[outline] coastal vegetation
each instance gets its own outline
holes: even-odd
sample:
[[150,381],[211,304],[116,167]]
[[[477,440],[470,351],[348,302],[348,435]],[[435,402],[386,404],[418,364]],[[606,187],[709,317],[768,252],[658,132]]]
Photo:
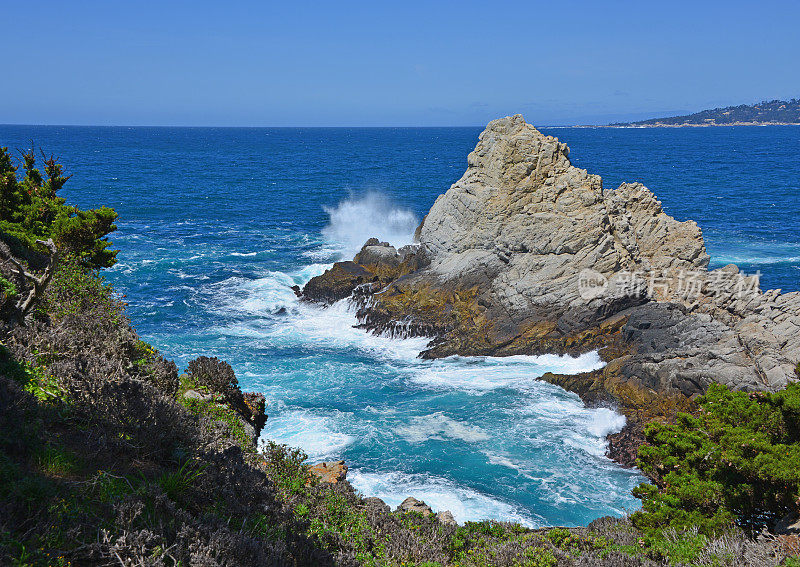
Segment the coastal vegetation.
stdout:
[[35,147],[21,153],[21,177],[8,149],[4,147],[0,149],[0,229],[4,234],[4,241],[11,246],[14,252],[29,260],[36,251],[43,251],[41,242],[52,240],[62,254],[72,256],[87,268],[101,268],[113,266],[118,251],[109,250],[110,242],[106,236],[116,229],[114,224],[117,214],[113,209],[102,207],[85,211],[69,205],[57,193],[71,177],[64,175],[63,169],[54,156],[47,156],[40,151],[44,172],[37,168],[37,159]]
[[[645,508],[630,518],[600,518],[585,528],[532,528],[490,520],[454,525],[430,513],[393,511],[379,499],[362,497],[345,481],[327,484],[311,473],[303,451],[271,443],[259,447],[255,442],[266,418],[263,397],[242,392],[232,367],[210,355],[191,361],[184,373],[136,334],[125,314],[125,304],[98,270],[113,263],[117,253],[108,249],[116,213],[109,208],[82,212],[55,195],[68,179],[53,158],[45,159],[45,176],[36,171],[33,151],[23,154],[20,172],[5,148],[0,153],[2,183],[0,289],[0,563],[21,566],[143,565],[152,566],[223,565],[512,566],[799,565],[797,538],[760,535],[759,530],[790,509],[798,494],[797,461],[800,448],[800,392],[794,385],[776,394],[743,394],[712,386],[693,414],[680,414],[676,422],[649,425],[639,464],[654,483],[639,488]],[[18,298],[31,297],[31,309],[20,314]]]
[[611,126],[705,126],[747,124],[800,124],[800,99],[782,100],[778,99],[749,105],[742,105],[711,109],[687,115],[651,119],[628,123],[616,123]]
[[632,518],[635,525],[651,533],[667,527],[682,529],[696,528],[699,533],[710,535],[721,532],[735,523],[752,535],[771,528],[783,517],[797,511],[800,493],[800,384],[796,381],[777,393],[755,393],[733,392],[715,383],[699,401],[699,411],[694,415],[681,413],[673,424],[651,423],[646,430],[647,443],[640,449],[638,463],[641,469],[654,483],[640,485],[634,493],[643,500],[643,510],[635,513]]

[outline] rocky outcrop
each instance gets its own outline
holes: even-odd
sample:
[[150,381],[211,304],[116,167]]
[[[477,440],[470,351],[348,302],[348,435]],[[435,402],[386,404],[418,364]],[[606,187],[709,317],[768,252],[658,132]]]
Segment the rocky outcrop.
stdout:
[[[701,392],[714,380],[739,389],[770,390],[785,386],[800,355],[800,294],[761,293],[756,282],[739,274],[734,265],[708,272],[708,257],[700,228],[692,221],[680,222],[667,215],[654,195],[638,182],[604,190],[600,177],[570,165],[567,145],[537,131],[518,115],[490,122],[468,160],[468,168],[462,178],[437,200],[417,231],[418,249],[404,257],[387,244],[372,240],[355,259],[366,272],[353,288],[362,325],[369,330],[432,336],[433,340],[425,356],[436,357],[457,354],[579,353],[599,348],[607,360],[620,358],[619,375],[655,391],[679,391],[689,395]],[[307,296],[318,295],[316,281],[305,290]],[[335,281],[339,267],[319,278]]]
[[396,508],[398,512],[408,513],[410,512],[422,514],[424,516],[433,515],[433,510],[425,502],[409,496]]
[[[787,384],[800,357],[800,293],[760,292],[757,279],[740,274],[735,266],[708,271],[709,259],[700,229],[694,221],[681,222],[667,215],[653,193],[640,183],[625,183],[616,189],[603,189],[601,178],[571,165],[567,145],[544,135],[517,115],[490,122],[468,159],[468,167],[461,179],[437,199],[417,231],[418,248],[403,255],[386,244],[370,240],[355,259],[364,272],[351,287],[361,325],[368,330],[393,334],[429,336],[433,339],[422,356],[581,353],[596,349],[609,364],[601,376],[553,380],[593,391],[592,397],[604,397],[622,407],[631,400],[695,396],[715,381],[742,390],[776,390]],[[336,266],[304,289],[306,297],[324,297],[319,289],[337,288],[341,270]],[[629,401],[620,393],[624,383]]]
[[301,298],[325,305],[330,304],[350,296],[358,289],[362,287],[370,294],[380,290],[389,283],[403,276],[417,271],[427,266],[427,259],[421,251],[421,247],[414,245],[403,246],[399,250],[387,243],[371,237],[352,261],[337,262],[325,273],[311,279],[299,294]]
[[458,524],[449,510],[443,510],[435,513],[429,505],[413,497],[408,497],[395,509],[399,513],[416,513],[425,516],[435,516],[436,520],[445,525],[454,526]]
[[335,484],[346,479],[348,468],[343,460],[338,461],[322,462],[310,467],[310,472],[322,482],[325,483]]
[[353,261],[337,262],[322,275],[313,278],[303,287],[302,298],[312,301],[327,304],[333,303],[350,296],[355,288],[365,283],[375,280],[377,276]]

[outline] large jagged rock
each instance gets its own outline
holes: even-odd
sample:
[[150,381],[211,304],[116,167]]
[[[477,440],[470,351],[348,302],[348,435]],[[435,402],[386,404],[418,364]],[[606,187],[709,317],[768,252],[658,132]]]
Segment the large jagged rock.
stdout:
[[494,323],[495,343],[514,338],[531,325],[554,322],[560,335],[586,329],[611,313],[641,302],[628,296],[610,293],[594,298],[582,298],[579,279],[583,270],[591,270],[609,279],[623,270],[692,270],[705,268],[709,262],[700,230],[693,221],[681,223],[665,214],[653,195],[641,184],[625,184],[615,191],[603,191],[601,178],[569,164],[567,146],[527,125],[520,115],[491,122],[468,159],[466,174],[437,200],[418,231],[419,239],[432,258],[428,278],[452,288],[478,288],[479,302],[488,310],[487,317]]
[[[464,176],[438,198],[416,233],[419,246],[412,266],[386,243],[369,242],[355,262],[374,276],[372,281],[354,288],[361,326],[372,331],[433,337],[425,356],[563,353],[577,354],[597,349],[610,364],[601,384],[624,382],[646,392],[698,394],[714,381],[744,390],[776,390],[793,378],[793,370],[800,357],[800,293],[760,292],[756,280],[742,276],[734,265],[708,272],[709,259],[700,229],[694,221],[679,222],[665,213],[655,195],[640,183],[625,183],[615,190],[603,189],[601,178],[571,165],[566,144],[539,132],[519,115],[490,122],[470,156]],[[596,388],[598,378],[586,377]],[[335,277],[333,271],[320,279]]]

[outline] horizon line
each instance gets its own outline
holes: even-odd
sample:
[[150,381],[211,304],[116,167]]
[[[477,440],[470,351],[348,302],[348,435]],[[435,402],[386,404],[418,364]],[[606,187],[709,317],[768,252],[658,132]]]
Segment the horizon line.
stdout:
[[[80,124],[18,123],[0,123],[0,127],[15,126],[51,127],[112,128],[216,128],[243,129],[297,129],[301,128],[310,129],[357,129],[416,128],[485,128],[488,123],[469,125],[374,125],[366,126],[346,125],[324,126],[314,125],[268,126],[200,125],[179,125],[167,124],[141,125],[119,124]],[[558,124],[538,125],[527,122],[538,128],[546,128],[595,127],[608,126],[605,124]]]

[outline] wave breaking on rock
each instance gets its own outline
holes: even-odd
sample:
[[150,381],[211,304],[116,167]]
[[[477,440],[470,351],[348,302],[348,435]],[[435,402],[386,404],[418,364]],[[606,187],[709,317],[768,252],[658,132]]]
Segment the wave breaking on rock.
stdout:
[[543,378],[580,393],[587,401],[611,400],[625,409],[664,405],[664,396],[680,400],[666,405],[674,409],[715,381],[740,390],[778,390],[792,380],[800,354],[800,293],[761,292],[757,276],[745,276],[733,265],[711,271],[702,233],[695,221],[680,222],[666,214],[656,196],[641,183],[624,183],[616,189],[603,189],[601,178],[570,164],[568,147],[552,136],[545,136],[518,115],[493,121],[482,132],[463,177],[438,198],[416,231],[416,244],[398,249],[376,239],[369,240],[352,262],[342,262],[307,284],[303,297],[324,303],[352,295],[362,328],[392,335],[434,337],[422,356],[436,358],[453,355],[582,354],[596,349],[609,364],[601,370],[574,376],[547,375]]

